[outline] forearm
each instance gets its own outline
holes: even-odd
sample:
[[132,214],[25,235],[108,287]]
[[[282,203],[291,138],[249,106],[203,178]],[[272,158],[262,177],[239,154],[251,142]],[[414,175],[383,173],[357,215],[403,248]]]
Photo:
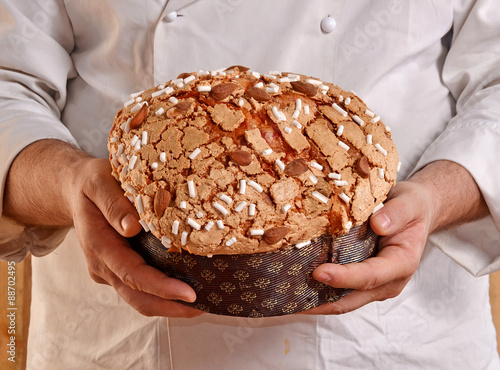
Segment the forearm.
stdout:
[[431,222],[430,226],[431,232],[478,219],[484,217],[489,213],[488,208],[476,182],[467,170],[460,165],[454,162],[442,160],[430,163],[412,176],[409,181],[423,185],[426,191],[432,206]]
[[74,224],[67,195],[77,172],[78,168],[89,155],[64,142],[57,140],[40,140],[23,149],[15,159],[12,164],[7,178],[3,201],[4,215],[24,225],[55,226],[68,226]]

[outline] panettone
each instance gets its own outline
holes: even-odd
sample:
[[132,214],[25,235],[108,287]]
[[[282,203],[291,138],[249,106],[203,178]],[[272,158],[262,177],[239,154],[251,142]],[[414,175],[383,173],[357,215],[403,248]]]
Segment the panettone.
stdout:
[[116,116],[108,143],[113,174],[137,209],[144,228],[153,234],[171,251],[185,250],[195,255],[208,256],[235,254],[252,254],[277,250],[287,245],[303,246],[322,235],[336,236],[347,233],[353,226],[362,224],[386,198],[387,193],[395,183],[398,166],[398,155],[389,130],[353,91],[348,92],[331,83],[299,74],[274,72],[260,74],[241,66],[233,66],[219,71],[183,73],[175,79],[141,92],[133,94]]

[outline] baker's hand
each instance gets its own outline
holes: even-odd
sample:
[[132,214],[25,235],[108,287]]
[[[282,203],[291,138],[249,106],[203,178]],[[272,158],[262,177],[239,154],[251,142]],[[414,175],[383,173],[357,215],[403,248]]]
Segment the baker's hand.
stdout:
[[122,298],[140,313],[147,316],[192,317],[198,315],[202,312],[186,306],[173,300],[192,302],[197,298],[193,289],[185,283],[167,276],[158,270],[146,264],[139,254],[130,248],[125,238],[134,236],[140,232],[141,228],[135,208],[123,194],[122,190],[111,174],[111,167],[106,159],[85,158],[72,183],[69,202],[77,235],[86,258],[90,275],[94,281],[112,286]]
[[313,274],[314,278],[333,287],[354,289],[355,290],[335,303],[324,304],[305,313],[312,314],[340,314],[352,311],[369,303],[395,297],[400,294],[418,267],[430,229],[431,215],[430,211],[432,206],[429,202],[428,191],[421,183],[403,182],[396,185],[389,195],[389,199],[383,208],[371,217],[370,224],[375,233],[381,235],[377,257],[370,258],[362,262],[342,265],[334,264],[324,264],[315,269]]
[[408,181],[399,183],[390,192],[385,206],[371,217],[370,224],[373,230],[380,236],[378,255],[362,262],[342,265],[324,264],[316,268],[313,274],[314,278],[333,287],[354,289],[347,296],[334,303],[325,304],[306,312],[312,314],[339,314],[352,311],[374,301],[381,301],[398,296],[407,284],[419,265],[428,236],[434,231],[481,218],[488,214],[488,208],[483,197],[470,173],[462,166],[451,161],[441,160],[430,163],[411,177]]

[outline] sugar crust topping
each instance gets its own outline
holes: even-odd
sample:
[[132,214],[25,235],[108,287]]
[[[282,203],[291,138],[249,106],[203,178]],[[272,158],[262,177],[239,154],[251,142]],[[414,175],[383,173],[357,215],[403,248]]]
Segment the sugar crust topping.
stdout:
[[276,72],[261,74],[239,65],[225,69],[181,74],[178,78],[140,92],[134,93],[117,114],[108,141],[113,176],[120,182],[125,194],[137,208],[144,229],[151,232],[168,248],[203,255],[254,253],[276,250],[286,245],[301,247],[323,234],[339,235],[348,232],[351,227],[362,223],[375,211],[381,208],[390,188],[395,185],[397,173],[401,165],[390,133],[380,117],[367,108],[365,104],[353,91],[347,92],[333,84],[305,75]]

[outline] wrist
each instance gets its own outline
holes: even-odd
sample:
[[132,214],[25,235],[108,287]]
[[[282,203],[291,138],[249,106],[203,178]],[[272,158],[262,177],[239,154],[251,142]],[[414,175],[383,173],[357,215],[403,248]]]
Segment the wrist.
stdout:
[[407,181],[412,185],[413,197],[420,206],[422,210],[423,219],[427,227],[427,233],[428,235],[437,229],[440,223],[439,216],[441,214],[442,204],[442,200],[439,195],[439,193],[434,187],[434,185],[430,179],[420,173],[417,173]]
[[429,216],[431,221],[430,228],[431,232],[437,230],[455,226],[462,223],[472,221],[482,217],[488,214],[488,210],[483,197],[475,181],[470,173],[463,167],[459,164],[451,161],[443,160],[439,160],[429,164],[414,174],[408,181],[420,185],[420,191],[424,193],[428,201],[429,209]]
[[67,208],[69,217],[71,218],[72,224],[75,217],[75,213],[78,209],[78,204],[81,198],[86,196],[85,193],[85,189],[89,187],[89,184],[96,184],[91,180],[96,173],[91,169],[95,166],[93,164],[99,160],[83,152],[76,152],[70,157],[64,172],[61,191],[64,202]]
[[68,144],[58,140],[48,139],[34,142],[22,150],[14,160],[9,171],[5,187],[4,202],[4,214],[18,223],[28,226],[68,226],[73,225],[69,199],[71,189],[71,184],[76,176],[75,171],[80,159],[89,155]]

